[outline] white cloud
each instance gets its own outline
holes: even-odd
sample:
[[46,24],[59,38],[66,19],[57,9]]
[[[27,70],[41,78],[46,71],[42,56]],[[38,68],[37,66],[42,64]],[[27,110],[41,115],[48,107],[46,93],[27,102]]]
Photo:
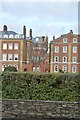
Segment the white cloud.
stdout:
[[64,33],[69,32],[70,29],[73,29],[74,32],[77,32],[78,26],[77,27],[78,21],[78,3],[76,2],[70,2],[70,0],[66,2],[54,2],[50,3],[50,2],[51,1],[42,3],[41,1],[39,2],[25,2],[17,1],[13,0],[13,2],[1,2],[0,5],[1,6],[0,13],[0,21],[1,19],[2,23],[0,23],[0,28],[5,24],[7,24],[9,26],[9,30],[13,30],[18,32],[21,33],[22,31],[22,27],[25,23],[28,31],[31,27],[33,30],[33,36],[42,35],[49,35],[51,39],[54,34],[57,36]]

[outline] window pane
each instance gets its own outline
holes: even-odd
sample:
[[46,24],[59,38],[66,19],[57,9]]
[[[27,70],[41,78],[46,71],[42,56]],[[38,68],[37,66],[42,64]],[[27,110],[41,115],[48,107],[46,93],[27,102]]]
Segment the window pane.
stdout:
[[73,57],[72,60],[73,63],[76,63],[77,62],[77,58],[75,57]]
[[67,72],[67,67],[65,66],[63,66],[62,69],[64,72]]
[[14,60],[17,61],[18,59],[18,54],[14,54]]
[[14,45],[14,49],[18,49],[18,43],[15,43]]
[[8,60],[11,61],[12,61],[12,54],[8,54]]
[[73,38],[73,43],[77,43],[77,38]]
[[58,72],[58,65],[55,65],[54,68],[54,72]]
[[76,53],[77,51],[77,47],[73,46],[73,53]]
[[7,54],[3,54],[2,59],[4,61],[8,60],[7,59]]
[[73,66],[72,68],[72,72],[75,73],[76,73],[76,66]]
[[3,49],[7,49],[7,44],[5,43],[3,43]]
[[63,53],[67,53],[67,47],[65,45],[63,48]]
[[13,44],[11,43],[9,43],[9,49],[13,49]]
[[63,38],[63,43],[67,43],[67,38]]
[[67,62],[67,57],[63,57],[63,62]]
[[59,46],[55,46],[55,53],[59,53]]
[[54,62],[58,62],[59,61],[59,57],[57,56],[54,57]]

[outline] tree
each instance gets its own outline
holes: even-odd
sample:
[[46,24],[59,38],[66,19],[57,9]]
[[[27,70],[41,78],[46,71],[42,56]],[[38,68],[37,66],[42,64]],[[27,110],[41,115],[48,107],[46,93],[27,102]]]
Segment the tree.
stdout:
[[18,72],[17,71],[16,67],[12,66],[9,66],[5,68],[4,71],[14,72]]

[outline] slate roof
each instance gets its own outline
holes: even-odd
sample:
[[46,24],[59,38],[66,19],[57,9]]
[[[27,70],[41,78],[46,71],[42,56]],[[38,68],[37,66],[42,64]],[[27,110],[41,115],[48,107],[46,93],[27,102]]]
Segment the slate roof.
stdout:
[[5,31],[0,31],[1,36],[2,35],[6,35],[4,34],[10,35],[10,34],[14,35],[19,34],[13,31],[9,31],[3,32]]

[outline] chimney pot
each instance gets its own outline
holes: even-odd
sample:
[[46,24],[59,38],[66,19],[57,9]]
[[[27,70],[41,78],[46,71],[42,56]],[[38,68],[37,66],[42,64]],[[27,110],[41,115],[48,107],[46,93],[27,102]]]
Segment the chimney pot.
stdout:
[[71,31],[69,32],[73,34],[73,30],[69,30]]
[[3,27],[3,31],[6,32],[7,32],[7,26],[5,24]]

